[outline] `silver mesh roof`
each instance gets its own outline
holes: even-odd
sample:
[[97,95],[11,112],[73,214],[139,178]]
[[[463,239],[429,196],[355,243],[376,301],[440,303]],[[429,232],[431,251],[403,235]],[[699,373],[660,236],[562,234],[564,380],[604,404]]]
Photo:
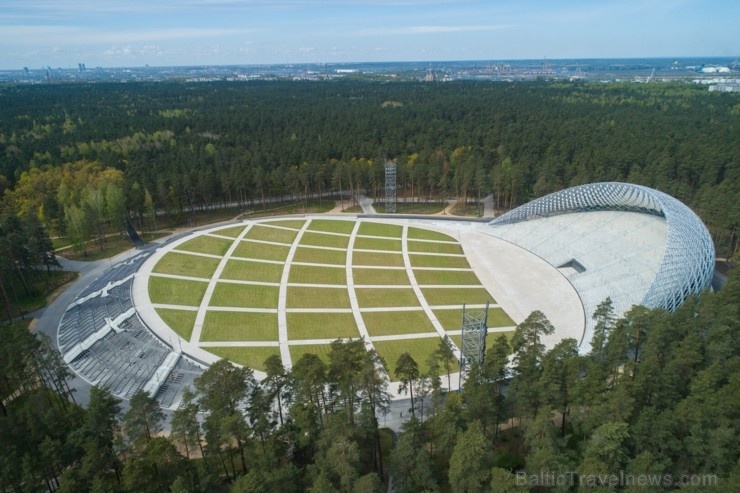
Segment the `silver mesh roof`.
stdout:
[[676,199],[664,193],[644,186],[615,182],[603,182],[573,187],[541,197],[509,212],[490,222],[491,226],[509,224],[562,214],[603,210],[639,212],[659,216],[665,219],[667,232],[665,251],[656,275],[641,303],[650,308],[664,308],[673,311],[691,294],[697,294],[709,287],[712,280],[715,258],[713,243],[704,224],[688,207]]

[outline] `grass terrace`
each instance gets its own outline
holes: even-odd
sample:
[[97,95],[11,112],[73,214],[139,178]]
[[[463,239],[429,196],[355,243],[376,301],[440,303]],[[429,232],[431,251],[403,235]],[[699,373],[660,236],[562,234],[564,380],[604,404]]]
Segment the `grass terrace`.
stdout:
[[194,281],[151,276],[149,279],[148,290],[151,301],[155,304],[167,304],[185,306],[199,306],[208,286],[207,282]]
[[291,265],[288,283],[307,284],[345,285],[346,285],[346,272],[344,268],[334,267],[325,267],[301,265]]
[[346,289],[338,288],[304,287],[300,286],[288,286],[287,291],[286,305],[288,309],[297,308],[339,308],[350,309],[351,307],[348,293]]
[[356,236],[354,244],[354,250],[374,250],[394,252],[401,252],[402,250],[401,240],[384,238],[364,237]]
[[461,246],[457,243],[434,242],[424,241],[418,241],[408,240],[408,248],[410,252],[434,253],[447,254],[462,254],[464,253]]
[[[462,308],[458,309],[437,309],[433,311],[438,320],[442,325],[444,329],[449,331],[462,329]],[[516,325],[506,313],[500,307],[491,307],[488,312],[487,324],[488,328],[509,327]],[[468,312],[482,312],[485,308],[470,308]]]
[[452,242],[457,244],[457,241],[449,235],[435,231],[425,229],[416,227],[409,227],[407,233],[407,238],[410,240],[418,239],[419,240],[427,240],[448,242]]
[[354,266],[391,266],[404,267],[404,257],[400,254],[392,253],[376,252],[354,251],[353,253],[352,262]]
[[220,357],[240,365],[262,371],[265,370],[264,362],[272,355],[280,356],[280,352],[279,347],[275,346],[241,347],[219,346],[215,347],[208,347],[208,351]]
[[290,250],[290,246],[277,245],[251,241],[241,241],[232,254],[232,258],[236,257],[250,259],[270,260],[277,261],[285,261]]
[[[514,335],[514,331],[496,332],[488,332],[486,338],[486,348],[490,348],[493,344],[496,338],[497,338],[502,334],[504,334],[510,342],[513,335]],[[450,338],[460,350],[462,341],[462,335],[449,335]]]
[[466,271],[438,270],[423,270],[415,269],[414,273],[416,280],[419,285],[445,285],[449,284],[466,285],[480,285],[480,281],[474,271],[470,270]]
[[280,283],[284,267],[282,264],[245,260],[240,260],[230,259],[226,264],[221,274],[222,279],[275,283]]
[[328,233],[312,232],[307,231],[301,236],[300,245],[304,245],[337,248],[347,248],[349,241],[349,235],[341,235]]
[[360,268],[356,267],[352,269],[354,285],[407,285],[411,282],[405,269],[394,269]]
[[289,346],[289,350],[293,366],[305,354],[313,354],[319,357],[327,366],[330,362],[329,355],[331,348],[329,344],[294,344]]
[[219,264],[221,259],[192,255],[171,251],[164,255],[153,268],[154,273],[168,274],[200,278],[210,280]]
[[422,292],[427,302],[431,306],[456,305],[469,304],[485,304],[487,301],[493,304],[495,301],[491,295],[483,288],[421,288]]
[[358,338],[360,337],[354,317],[353,313],[287,313],[287,325],[289,340],[324,339],[351,338]]
[[349,235],[354,230],[355,221],[323,219],[312,219],[307,228],[308,230],[313,231],[337,233]]
[[210,310],[206,313],[200,341],[278,341],[278,326],[277,313],[245,312],[235,312]]
[[356,288],[356,294],[358,303],[361,309],[366,308],[399,307],[420,307],[419,301],[412,288],[392,288],[388,289],[366,288]]
[[418,254],[410,254],[409,256],[412,267],[436,268],[441,269],[469,269],[470,266],[467,260],[464,256],[434,255]]
[[177,248],[177,250],[214,255],[221,257],[225,255],[233,241],[204,234],[204,235],[197,236],[181,244]]
[[156,312],[168,326],[178,334],[183,340],[190,340],[192,333],[195,321],[198,312],[194,310],[182,310],[162,308],[157,308]]
[[362,315],[363,319],[369,334],[372,337],[402,334],[436,333],[434,327],[431,322],[423,311],[420,309],[413,311],[399,311],[365,312]]
[[230,227],[231,228],[226,228],[215,231],[211,234],[216,235],[223,236],[236,239],[244,230],[246,226],[242,224],[242,225]]
[[210,306],[227,307],[260,308],[277,308],[278,304],[278,299],[279,287],[275,286],[257,285],[242,284],[222,282],[218,282],[213,292],[210,302]]
[[285,229],[282,227],[275,227],[263,225],[254,225],[246,235],[245,238],[255,240],[265,241],[290,245],[298,234],[298,231],[293,229]]
[[299,247],[294,252],[293,262],[316,263],[320,264],[339,265],[345,266],[347,252],[343,250],[331,250],[323,248]]
[[357,235],[392,238],[402,238],[403,227],[399,225],[368,222],[363,222],[359,227]]

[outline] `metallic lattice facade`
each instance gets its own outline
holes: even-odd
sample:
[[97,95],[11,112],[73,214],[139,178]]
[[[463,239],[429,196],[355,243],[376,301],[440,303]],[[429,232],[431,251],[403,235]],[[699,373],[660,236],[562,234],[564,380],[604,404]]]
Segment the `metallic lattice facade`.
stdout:
[[676,199],[664,193],[644,186],[615,182],[603,182],[574,187],[550,194],[530,202],[503,215],[488,224],[492,226],[517,223],[534,219],[577,212],[600,211],[627,211],[644,213],[664,218],[666,225],[666,240],[665,251],[656,275],[650,283],[641,304],[650,308],[664,308],[673,311],[691,294],[697,294],[710,287],[713,275],[715,256],[712,240],[702,221],[685,205]]

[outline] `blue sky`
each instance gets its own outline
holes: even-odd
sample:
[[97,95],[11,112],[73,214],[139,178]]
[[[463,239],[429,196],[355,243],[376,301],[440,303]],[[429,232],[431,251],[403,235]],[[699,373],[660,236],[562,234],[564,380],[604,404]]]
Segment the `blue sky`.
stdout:
[[0,0],[0,68],[76,67],[81,61],[89,67],[283,63],[324,62],[477,60],[707,56],[740,56],[740,2],[732,0],[491,0],[485,1],[389,0],[121,0]]

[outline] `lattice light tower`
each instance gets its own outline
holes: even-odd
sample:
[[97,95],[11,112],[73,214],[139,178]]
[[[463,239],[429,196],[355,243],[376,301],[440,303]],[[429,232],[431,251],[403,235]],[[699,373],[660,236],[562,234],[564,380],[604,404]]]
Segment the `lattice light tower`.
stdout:
[[488,300],[484,311],[472,311],[466,309],[465,304],[463,305],[462,326],[462,337],[460,367],[460,386],[464,380],[468,371],[474,362],[480,367],[483,363],[487,332],[487,317],[489,306]]
[[396,162],[386,162],[385,167],[385,211],[388,213],[396,213]]

